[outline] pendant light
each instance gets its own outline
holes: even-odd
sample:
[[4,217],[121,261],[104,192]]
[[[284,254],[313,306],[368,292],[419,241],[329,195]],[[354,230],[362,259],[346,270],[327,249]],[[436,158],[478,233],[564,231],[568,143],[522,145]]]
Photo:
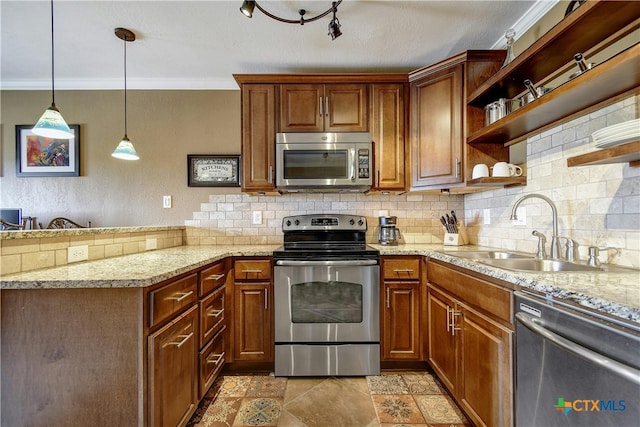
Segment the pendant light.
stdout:
[[124,41],[124,131],[125,129],[124,136],[112,154],[113,157],[125,160],[138,160],[139,157],[133,145],[130,141],[127,135],[127,101],[126,68],[127,64],[126,53],[126,44],[135,40],[135,34],[130,30],[123,28],[117,28],[114,30],[115,36]]
[[53,0],[51,0],[51,63],[52,95],[52,104],[43,114],[31,131],[36,135],[49,138],[64,139],[70,139],[74,137],[73,133],[58,110],[55,105],[54,66],[54,25]]

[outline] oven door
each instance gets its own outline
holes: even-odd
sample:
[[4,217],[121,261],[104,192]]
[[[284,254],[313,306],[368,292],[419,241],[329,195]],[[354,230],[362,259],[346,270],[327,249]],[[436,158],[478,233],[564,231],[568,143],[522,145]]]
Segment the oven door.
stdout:
[[278,260],[274,269],[275,277],[275,343],[356,343],[360,342],[379,343],[379,267],[377,260],[342,260],[322,261]]

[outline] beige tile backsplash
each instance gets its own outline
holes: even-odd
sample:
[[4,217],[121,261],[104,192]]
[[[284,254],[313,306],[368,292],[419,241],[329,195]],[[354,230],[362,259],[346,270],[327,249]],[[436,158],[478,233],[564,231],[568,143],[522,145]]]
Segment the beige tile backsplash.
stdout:
[[[608,247],[612,246],[620,250],[601,253],[600,261],[640,268],[640,167],[630,167],[628,163],[592,166],[567,167],[567,158],[598,150],[590,137],[592,133],[601,128],[637,118],[639,96],[634,96],[546,131],[527,139],[526,186],[465,195],[465,218],[474,243],[501,248],[535,252],[537,240],[531,233],[535,229],[546,235],[549,243],[551,239],[552,220],[551,210],[546,203],[536,199],[527,200],[520,205],[527,209],[527,225],[513,225],[509,219],[512,206],[521,196],[531,193],[543,194],[553,200],[558,210],[559,235],[574,239],[579,243],[580,260],[586,260],[588,246]],[[483,209],[490,209],[491,225],[483,225]]]

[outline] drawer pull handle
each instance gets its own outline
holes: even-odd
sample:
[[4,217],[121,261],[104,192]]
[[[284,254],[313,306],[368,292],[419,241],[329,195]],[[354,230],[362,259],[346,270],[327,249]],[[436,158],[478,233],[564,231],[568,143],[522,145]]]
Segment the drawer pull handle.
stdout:
[[210,310],[207,312],[207,316],[212,317],[216,317],[216,318],[220,316],[224,311],[224,309],[219,309],[221,310]]
[[192,332],[187,335],[180,335],[177,337],[183,338],[182,341],[178,342],[173,342],[166,344],[169,345],[174,345],[178,348],[179,348],[186,343],[189,339],[193,337],[194,333]]
[[204,278],[203,280],[212,280],[216,281],[224,277],[224,274],[213,274],[215,275],[211,275]]
[[190,292],[182,293],[177,293],[177,295],[175,296],[169,297],[166,299],[173,299],[179,302],[185,299],[194,293],[194,291],[188,291]]
[[253,273],[259,274],[262,273],[262,270],[260,269],[256,270],[241,270],[241,272],[246,274]]
[[394,269],[393,271],[397,273],[411,273],[415,270],[411,269]]
[[[225,355],[225,352],[220,353],[222,354],[212,354],[206,361],[208,364],[211,363],[218,365],[223,359]],[[217,357],[217,359],[213,361],[213,357]]]

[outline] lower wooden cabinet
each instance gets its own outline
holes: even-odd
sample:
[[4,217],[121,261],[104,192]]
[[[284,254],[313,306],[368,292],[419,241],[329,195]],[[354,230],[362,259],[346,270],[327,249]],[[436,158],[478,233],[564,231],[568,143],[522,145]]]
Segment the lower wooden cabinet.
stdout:
[[202,399],[221,371],[225,363],[226,359],[225,344],[226,327],[223,327],[202,349],[199,353],[199,399]]
[[198,307],[195,305],[179,317],[148,337],[148,357],[149,409],[149,426],[164,427],[185,426],[198,404],[198,362],[197,358],[198,322]]
[[273,319],[273,301],[272,262],[271,258],[238,258],[234,260],[233,309],[233,318],[232,322],[233,334],[233,362],[273,362],[274,346]]
[[390,256],[384,256],[381,260],[382,281],[381,304],[381,361],[418,361],[422,359],[421,345],[422,341],[421,324],[423,317],[421,313],[421,302],[423,285],[421,281],[421,269],[422,257]]
[[[476,426],[513,426],[512,371],[512,350],[513,328],[506,314],[511,312],[511,292],[494,284],[470,276],[435,262],[430,262],[428,291],[429,341],[429,363],[464,411]],[[468,299],[459,294],[468,294]],[[494,317],[492,307],[496,307]]]

